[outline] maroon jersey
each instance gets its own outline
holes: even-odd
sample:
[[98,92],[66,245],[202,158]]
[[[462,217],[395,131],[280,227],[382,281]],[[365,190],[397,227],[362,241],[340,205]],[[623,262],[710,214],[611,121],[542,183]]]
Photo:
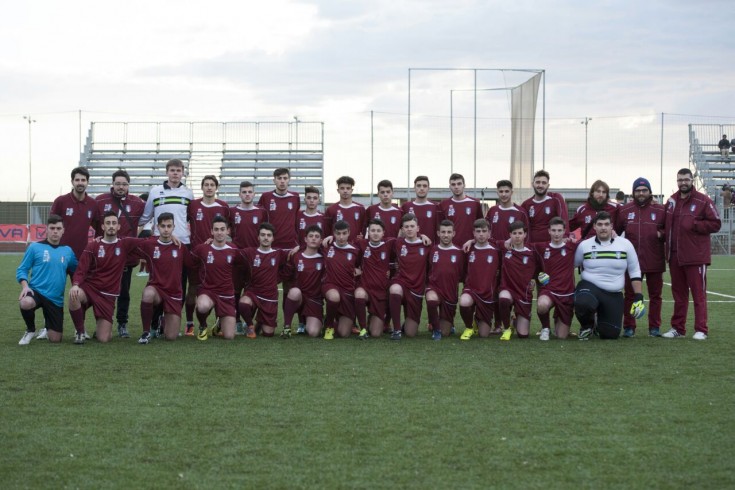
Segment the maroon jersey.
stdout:
[[535,252],[527,247],[525,247],[521,250],[505,250],[502,255],[502,260],[500,290],[506,290],[523,299],[530,301],[532,297],[532,291],[530,284],[534,278],[537,265]]
[[253,206],[247,210],[238,206],[232,206],[229,211],[230,215],[231,236],[234,243],[238,248],[258,247],[259,243],[259,225],[267,221],[267,214],[265,210],[257,206]]
[[364,233],[366,221],[366,211],[363,205],[354,202],[348,206],[344,206],[338,202],[328,207],[325,213],[331,228],[339,221],[344,221],[348,223],[350,227],[350,233],[348,239],[349,243],[355,243],[356,238]]
[[454,225],[455,236],[453,241],[460,246],[474,237],[474,224],[475,220],[483,218],[481,202],[476,199],[469,197],[460,200],[456,200],[452,197],[444,200],[440,203],[440,208],[443,218],[452,221]]
[[372,205],[367,208],[367,212],[366,229],[369,225],[368,224],[371,219],[378,219],[382,220],[385,226],[384,238],[397,238],[401,227],[401,219],[403,215],[402,210],[395,206],[392,206],[388,209],[383,209],[379,203],[375,205]]
[[387,292],[389,285],[390,264],[394,260],[393,253],[393,239],[389,239],[376,244],[366,241],[359,242],[361,253],[361,267],[362,273],[358,278],[359,285],[368,291],[380,291],[382,294]]
[[614,202],[607,202],[603,208],[598,210],[591,206],[588,199],[588,201],[579,206],[573,216],[569,221],[569,230],[574,231],[581,228],[581,236],[580,241],[596,235],[593,224],[593,220],[600,211],[605,211],[610,214],[612,226],[616,227],[617,213],[620,205]]
[[82,200],[78,200],[73,196],[73,192],[58,197],[54,200],[49,213],[59,215],[63,220],[64,228],[64,233],[60,242],[61,245],[68,245],[73,251],[76,257],[80,259],[81,255],[88,243],[89,239],[89,228],[95,224],[99,219],[96,200],[90,196],[86,194]]
[[212,243],[210,244],[201,244],[193,248],[192,254],[198,266],[201,288],[209,291],[220,296],[234,296],[233,275],[233,269],[237,263],[239,266],[242,262],[240,251],[226,244],[220,248]]
[[419,203],[414,201],[410,201],[405,203],[400,207],[404,215],[410,213],[416,216],[419,229],[419,233],[428,236],[433,242],[437,235],[440,219],[440,210],[438,205],[430,201],[423,203]]
[[359,265],[359,249],[352,244],[348,244],[343,247],[338,246],[332,242],[326,250],[325,266],[326,270],[324,282],[344,292],[351,293],[355,291],[355,270]]
[[427,268],[429,257],[429,253],[430,247],[424,245],[422,241],[417,238],[414,242],[409,242],[404,238],[398,238],[393,243],[393,248],[396,258],[398,266],[398,272],[394,278],[394,282],[415,293],[423,295],[425,289]]
[[[112,211],[117,214],[120,227],[118,234],[119,237],[127,237],[136,238],[138,235],[138,224],[145,207],[145,201],[134,195],[128,195],[122,198],[118,198],[112,193],[98,195],[96,199],[99,219],[96,224],[96,236],[102,236],[101,222],[102,218],[106,212]],[[127,266],[132,266],[137,265],[138,259],[134,257],[128,260]]]
[[[664,206],[649,200],[641,206],[635,200],[619,208],[615,227],[618,234],[625,233],[625,238],[632,243],[637,253],[641,272],[665,272],[665,254],[663,237],[666,211]],[[660,230],[662,237],[657,237]]]
[[178,300],[182,299],[181,279],[183,266],[191,267],[193,261],[189,251],[185,245],[176,245],[172,242],[165,243],[156,237],[147,239],[138,245],[136,255],[145,260],[149,266],[150,273],[147,285],[154,286],[173,299]]
[[252,293],[261,298],[266,300],[277,301],[278,297],[278,289],[279,275],[287,260],[288,251],[284,250],[272,249],[266,251],[253,247],[242,251],[243,256],[247,262],[250,273],[251,280],[247,287],[247,291]]
[[112,242],[100,241],[92,241],[86,246],[79,260],[79,264],[72,279],[74,285],[84,284],[93,288],[102,294],[109,296],[118,296],[120,292],[120,285],[122,273],[129,256],[144,239],[132,238],[116,239]]
[[542,291],[548,292],[557,296],[570,296],[575,292],[574,256],[578,243],[568,242],[557,247],[548,242],[532,244],[540,270],[551,276],[548,285],[540,286]]
[[289,261],[289,270],[293,271],[294,286],[300,290],[304,299],[321,299],[322,295],[321,286],[322,286],[324,271],[324,257],[318,252],[313,255],[308,255],[303,251],[299,251],[293,255]]
[[296,232],[296,225],[297,215],[300,208],[300,195],[296,192],[288,191],[282,195],[273,191],[269,191],[262,194],[258,202],[258,206],[266,210],[268,222],[272,224],[276,230],[275,238],[272,247],[278,249],[291,249],[298,245],[298,238]]
[[300,247],[305,247],[306,230],[313,225],[319,226],[323,233],[322,239],[330,234],[327,224],[327,220],[324,214],[317,212],[316,214],[310,215],[306,214],[305,211],[301,210],[298,213],[298,228],[297,232]]
[[537,201],[534,196],[523,202],[522,206],[526,211],[528,215],[530,225],[528,242],[546,242],[549,238],[548,228],[551,218],[558,216],[562,218],[566,225],[568,222],[568,212],[566,203],[562,195],[554,192],[548,192],[541,200]]
[[497,290],[498,280],[498,276],[500,268],[500,252],[496,248],[489,244],[480,247],[475,244],[470,249],[466,256],[466,272],[464,284],[464,288],[470,290],[482,299],[487,301],[492,302]]
[[494,240],[508,240],[510,237],[510,225],[514,222],[519,220],[525,223],[528,230],[529,224],[528,216],[522,207],[513,204],[510,208],[504,208],[499,205],[495,205],[489,209],[485,217],[489,225],[490,234],[490,238]]
[[464,264],[465,260],[464,253],[457,247],[453,245],[447,248],[445,248],[440,245],[435,245],[431,251],[431,257],[429,265],[430,270],[428,281],[428,287],[433,290],[445,301],[451,303],[456,304],[458,300],[458,285],[464,275]]
[[218,216],[223,216],[229,222],[230,208],[224,201],[217,199],[211,204],[205,204],[201,198],[189,202],[187,214],[191,233],[191,245],[194,247],[205,242],[212,237],[211,231],[214,218]]

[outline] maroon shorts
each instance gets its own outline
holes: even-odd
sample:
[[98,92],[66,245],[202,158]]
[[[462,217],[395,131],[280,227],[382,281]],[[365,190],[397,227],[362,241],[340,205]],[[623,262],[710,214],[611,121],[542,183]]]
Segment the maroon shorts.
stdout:
[[236,311],[234,301],[234,296],[220,296],[211,291],[200,288],[198,295],[199,296],[205,295],[213,301],[215,314],[218,318],[228,317],[236,317]]
[[272,300],[258,296],[252,292],[246,291],[244,295],[250,299],[257,311],[257,315],[254,316],[254,320],[260,324],[272,327],[277,327],[278,299]]
[[148,287],[153,287],[156,291],[158,295],[161,299],[161,303],[164,313],[172,314],[177,316],[181,316],[182,302],[182,298],[174,298],[157,286],[149,285]]
[[84,305],[85,311],[92,306],[95,319],[107,321],[111,323],[113,322],[113,315],[115,307],[116,296],[106,295],[87,285],[81,284],[79,287],[83,290],[87,299],[87,303]]
[[478,322],[484,322],[491,326],[494,315],[494,311],[496,303],[492,300],[489,301],[480,297],[477,293],[467,288],[465,288],[461,294],[467,294],[471,296],[474,302],[475,308],[475,317]]
[[322,293],[326,299],[326,292],[333,289],[338,291],[340,295],[340,303],[338,309],[338,313],[339,317],[346,317],[351,319],[354,321],[355,317],[354,290],[350,291],[346,291],[335,285],[326,283],[322,287]]
[[554,294],[547,291],[541,290],[538,296],[547,296],[552,300],[554,311],[554,315],[553,317],[555,321],[559,321],[565,325],[570,326],[573,318],[574,295],[560,296]]
[[386,318],[388,307],[388,302],[386,290],[376,290],[364,288],[367,293],[369,298],[368,305],[368,313],[372,316],[382,319]]
[[195,291],[197,287],[198,288],[201,283],[200,274],[199,276],[200,269],[198,266],[194,266],[187,269],[188,288],[193,288]]
[[457,302],[459,300],[455,297],[452,302],[446,300],[440,291],[435,289],[431,287],[427,287],[426,291],[434,291],[437,295],[440,301],[440,307],[439,311],[440,319],[449,322],[453,322],[456,314]]
[[423,306],[423,300],[424,296],[421,294],[415,293],[405,288],[403,290],[403,299],[402,303],[405,307],[404,314],[405,319],[410,319],[418,323],[421,321],[421,317]]
[[248,286],[250,279],[250,274],[249,270],[241,267],[235,267],[233,270],[233,284],[235,293],[238,294],[242,292]]
[[305,317],[313,317],[323,321],[324,312],[323,311],[323,298],[320,296],[316,297],[310,296],[311,297],[302,296],[302,302],[299,313]]
[[511,294],[512,299],[513,303],[513,307],[516,317],[522,317],[530,320],[531,316],[531,298],[524,296],[518,295],[517,293],[507,290],[503,290]]

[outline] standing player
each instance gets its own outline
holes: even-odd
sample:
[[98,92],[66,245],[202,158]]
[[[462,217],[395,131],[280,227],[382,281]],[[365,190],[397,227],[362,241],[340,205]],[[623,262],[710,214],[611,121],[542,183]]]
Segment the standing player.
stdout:
[[537,303],[537,314],[541,324],[540,340],[548,341],[550,337],[550,310],[554,307],[555,335],[562,340],[568,337],[573,314],[575,282],[574,271],[574,257],[577,246],[575,237],[569,241],[565,241],[566,228],[562,217],[555,217],[550,220],[549,227],[550,242],[530,244],[536,254],[536,259],[542,271],[539,275],[540,288],[538,292]]
[[[633,200],[620,208],[617,215],[616,230],[619,234],[625,233],[625,238],[632,243],[637,252],[641,273],[641,277],[645,276],[650,304],[650,309],[648,317],[649,335],[655,337],[660,336],[662,302],[663,276],[665,269],[665,249],[664,245],[666,208],[662,205],[654,202],[649,181],[641,176],[633,184]],[[625,302],[623,321],[624,337],[631,337],[635,335],[636,323],[635,319],[629,312],[634,300],[634,293],[630,279],[626,275],[625,288]]]
[[274,191],[263,192],[258,202],[258,206],[266,210],[269,223],[273,225],[276,231],[276,237],[272,246],[277,249],[291,249],[299,244],[297,234],[297,217],[300,206],[300,197],[298,193],[289,190],[290,172],[288,168],[277,168],[273,174],[275,187]]
[[[468,340],[477,333],[482,337],[488,337],[491,332],[491,325],[495,307],[495,299],[497,295],[498,275],[500,268],[500,258],[499,251],[489,243],[489,225],[485,219],[477,219],[474,224],[474,242],[466,255],[466,273],[463,290],[460,299],[460,315],[465,325],[465,329],[460,337],[461,340]],[[477,322],[478,330],[474,330],[473,323]]]
[[419,228],[423,234],[430,237],[434,237],[437,233],[440,214],[440,210],[438,205],[428,199],[430,184],[427,176],[417,176],[414,180],[415,199],[404,203],[401,207],[402,214],[413,214],[416,218]]
[[448,336],[452,328],[458,301],[458,289],[459,283],[464,275],[464,253],[452,243],[454,238],[454,224],[449,220],[443,220],[440,224],[438,235],[439,243],[433,246],[430,256],[428,283],[426,291],[426,300],[429,323],[434,327],[432,336],[433,340],[441,340],[442,336]]
[[490,232],[490,236],[492,240],[508,240],[510,237],[510,225],[516,221],[524,221],[528,226],[528,216],[524,208],[515,204],[512,200],[513,190],[513,183],[509,180],[499,180],[496,185],[498,197],[498,203],[490,208],[484,218],[488,221]]
[[367,208],[367,220],[380,219],[385,227],[384,232],[384,238],[397,238],[401,227],[401,219],[404,213],[397,207],[393,203],[393,186],[391,180],[382,180],[377,184],[378,196],[381,201],[377,204],[372,205]]
[[324,340],[330,340],[334,338],[335,328],[339,337],[348,337],[351,333],[355,317],[355,274],[359,264],[359,249],[348,241],[351,234],[350,226],[346,221],[340,220],[335,223],[333,229],[334,241],[328,245],[325,261],[326,270],[322,289],[326,302],[325,329]]
[[27,345],[36,336],[35,317],[35,309],[42,308],[46,326],[39,334],[37,338],[48,338],[50,342],[58,342],[62,341],[63,321],[63,301],[67,274],[73,273],[77,265],[77,260],[71,248],[60,244],[64,231],[62,217],[51,213],[47,218],[46,239],[29,245],[16,272],[16,280],[22,285],[19,300],[20,311],[26,326],[26,331],[18,345]]
[[186,265],[190,269],[193,260],[187,247],[181,243],[175,244],[172,239],[175,228],[174,218],[173,214],[166,212],[158,215],[156,227],[158,234],[157,238],[148,239],[139,244],[136,253],[146,261],[150,270],[148,282],[142,293],[140,310],[143,332],[137,343],[144,344],[149,343],[151,336],[151,326],[154,315],[154,310],[157,306],[162,308],[164,319],[163,335],[168,340],[175,340],[178,336],[180,329],[182,304],[183,300],[181,275]]
[[314,226],[318,226],[322,231],[322,236],[328,236],[330,233],[325,215],[319,211],[318,207],[320,203],[320,192],[318,188],[310,186],[304,189],[304,202],[305,208],[298,211],[298,239],[299,247],[303,248],[305,245],[305,239],[307,234],[307,230]]
[[[124,170],[118,170],[112,174],[112,187],[109,194],[100,194],[96,199],[99,217],[110,211],[117,213],[120,228],[118,236],[136,238],[138,234],[138,224],[145,207],[145,203],[140,197],[128,194],[130,178],[128,173]],[[129,334],[127,330],[128,316],[130,301],[130,289],[132,273],[139,261],[136,257],[131,256],[126,264],[122,274],[120,292],[117,302],[116,313],[118,336],[122,338],[128,338]],[[97,236],[102,236],[102,231],[98,225]]]
[[354,179],[348,176],[342,176],[337,180],[338,192],[340,196],[339,202],[333,204],[326,209],[326,217],[330,223],[335,223],[339,221],[345,221],[350,227],[349,243],[354,244],[357,237],[364,233],[366,220],[366,211],[363,205],[353,201],[352,196],[355,183]]
[[83,344],[86,338],[84,325],[86,308],[92,307],[96,321],[96,338],[102,343],[111,341],[112,318],[115,302],[120,290],[121,275],[130,254],[144,239],[132,238],[118,239],[119,224],[117,214],[109,210],[103,217],[103,237],[98,241],[90,242],[84,250],[72,280],[73,285],[69,292],[70,301],[69,310],[76,329],[75,344]]
[[234,293],[232,272],[235,265],[242,265],[241,253],[226,242],[229,233],[228,220],[223,216],[215,216],[212,221],[212,243],[198,245],[192,250],[192,254],[199,270],[200,282],[196,299],[196,315],[199,322],[199,340],[206,340],[214,333],[214,328],[207,327],[207,319],[213,308],[219,321],[219,327],[225,339],[232,340],[235,336],[235,314]]
[[510,249],[506,250],[503,254],[501,270],[501,277],[499,297],[499,307],[503,331],[500,340],[510,340],[512,334],[511,321],[511,308],[516,312],[515,327],[519,338],[528,338],[531,313],[531,306],[535,272],[537,268],[536,258],[533,251],[525,246],[527,235],[527,229],[525,223],[518,221],[511,225]]
[[238,305],[242,317],[247,327],[247,338],[255,338],[256,332],[253,322],[256,312],[258,323],[262,329],[262,335],[266,337],[273,337],[276,328],[278,308],[278,284],[281,272],[289,256],[289,251],[272,248],[277,231],[271,223],[262,223],[259,228],[259,247],[244,249],[242,254],[250,270],[250,282]]
[[615,202],[610,200],[609,189],[608,184],[601,180],[597,180],[591,185],[587,201],[578,207],[574,215],[569,221],[570,232],[581,228],[581,239],[583,240],[595,235],[595,231],[592,224],[594,217],[601,211],[606,211],[611,217],[614,225],[616,222],[619,205]]
[[83,167],[76,167],[71,172],[72,191],[55,199],[50,209],[50,214],[61,216],[64,221],[64,232],[61,238],[61,245],[68,245],[74,252],[75,256],[79,259],[89,240],[89,228],[95,225],[100,218],[98,212],[96,200],[86,193],[89,181],[89,171]]
[[465,179],[461,174],[455,173],[449,177],[449,185],[453,196],[440,202],[440,208],[443,218],[454,222],[455,242],[461,245],[473,238],[474,221],[483,217],[482,206],[479,200],[466,196],[465,189]]
[[396,239],[393,243],[393,249],[398,265],[398,271],[389,289],[389,308],[394,330],[391,336],[391,340],[401,340],[402,336],[401,327],[401,307],[404,306],[404,331],[407,336],[413,337],[417,335],[419,322],[421,318],[422,304],[425,291],[429,249],[418,235],[419,229],[416,216],[412,214],[407,214],[402,217],[402,229],[403,237]]
[[693,189],[693,175],[687,167],[677,172],[677,183],[679,191],[669,198],[666,208],[666,249],[671,279],[671,287],[674,300],[674,311],[671,321],[672,328],[661,336],[667,338],[683,337],[686,332],[686,323],[690,291],[694,301],[694,340],[706,340],[708,335],[706,289],[706,271],[711,262],[711,247],[710,234],[719,231],[721,227],[721,221],[714,205],[709,197]]
[[533,181],[534,195],[523,202],[521,206],[526,210],[529,218],[529,243],[545,242],[548,238],[548,228],[551,218],[558,216],[564,220],[565,224],[568,223],[568,212],[567,205],[562,195],[554,192],[549,192],[549,173],[544,170],[540,170],[535,173]]
[[324,258],[320,252],[323,231],[318,225],[311,225],[306,231],[304,242],[305,248],[292,255],[288,262],[289,269],[293,276],[291,283],[293,284],[284,301],[284,325],[281,338],[291,338],[291,325],[294,315],[298,312],[305,317],[305,332],[311,337],[318,337],[321,333],[323,318],[323,300],[321,288],[324,271]]
[[393,260],[393,239],[385,239],[384,224],[381,219],[371,219],[368,224],[368,241],[360,242],[361,248],[361,273],[358,277],[358,286],[355,292],[355,304],[356,316],[361,329],[360,334],[360,339],[366,339],[368,334],[373,337],[380,337],[384,331],[385,320],[388,309],[388,300],[387,293],[389,285],[390,267]]

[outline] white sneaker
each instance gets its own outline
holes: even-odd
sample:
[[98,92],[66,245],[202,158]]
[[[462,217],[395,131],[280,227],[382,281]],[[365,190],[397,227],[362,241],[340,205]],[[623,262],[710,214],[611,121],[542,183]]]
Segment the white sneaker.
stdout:
[[28,345],[31,341],[36,335],[35,331],[32,332],[26,331],[23,336],[20,340],[18,344],[21,345]]
[[144,271],[141,271],[136,274],[137,277],[148,277],[149,275],[149,273]]
[[550,329],[548,328],[542,328],[540,332],[540,340],[543,341],[548,341],[550,338]]
[[93,338],[87,333],[86,329],[83,333],[84,339],[86,340],[90,340]]
[[685,337],[676,330],[673,328],[661,335],[662,338],[672,338]]
[[705,332],[698,331],[693,335],[693,339],[696,340],[706,340],[707,338],[707,334],[703,333]]
[[40,330],[40,331],[36,337],[38,341],[39,340],[48,339],[47,330],[48,329],[44,327],[44,328]]

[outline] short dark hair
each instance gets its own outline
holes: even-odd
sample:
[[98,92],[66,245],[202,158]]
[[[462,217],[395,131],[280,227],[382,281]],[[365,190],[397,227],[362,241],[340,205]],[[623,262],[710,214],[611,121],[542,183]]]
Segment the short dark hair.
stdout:
[[343,220],[340,220],[335,223],[334,227],[334,231],[340,231],[349,230],[350,228],[349,223]]
[[212,221],[212,229],[216,223],[225,223],[227,228],[229,225],[228,221],[224,216],[218,215],[219,216],[215,216]]
[[595,224],[599,221],[603,220],[607,220],[612,221],[610,213],[606,211],[599,211],[593,220],[593,224]]
[[304,194],[313,193],[320,195],[320,191],[317,187],[313,186],[308,186],[304,188]]
[[170,159],[166,164],[166,171],[168,171],[170,167],[179,167],[184,168],[184,164],[182,160],[178,159]]
[[550,176],[548,172],[546,170],[542,169],[535,172],[533,179],[534,177],[534,180],[539,177],[546,177],[548,181],[549,179],[550,181]]
[[454,180],[462,180],[463,183],[465,183],[465,179],[463,175],[458,173],[452,173],[449,178],[449,180],[450,182]]
[[250,187],[254,187],[253,183],[249,181],[241,181],[240,185],[239,186],[240,189]]
[[71,172],[71,180],[74,180],[76,174],[80,174],[86,177],[88,181],[90,177],[90,173],[86,167],[78,166],[80,167],[75,167]]
[[386,179],[383,179],[385,180],[381,180],[377,185],[377,186],[378,191],[381,187],[387,187],[393,190],[393,185],[391,181]]
[[420,181],[425,181],[430,184],[428,176],[422,175],[420,175],[416,177],[413,182],[415,184]]
[[368,228],[372,225],[376,225],[381,227],[384,231],[385,229],[385,225],[382,219],[376,218],[372,218],[374,219],[369,220],[368,224]]
[[496,184],[496,189],[498,189],[502,187],[508,187],[512,189],[513,189],[513,185],[511,181],[509,180],[499,180]]
[[556,225],[563,225],[566,229],[566,224],[562,217],[556,216],[554,216],[549,222],[549,227]]
[[401,220],[401,225],[409,221],[414,221],[418,223],[418,221],[416,215],[412,213],[408,213],[404,214]]
[[175,222],[174,214],[169,212],[165,212],[160,214],[157,218],[157,224],[161,225],[160,224],[164,221],[166,221],[170,220]]
[[266,222],[264,222],[259,225],[258,230],[259,232],[264,229],[270,231],[275,237],[276,233],[276,230],[274,226],[270,223]]
[[123,169],[119,169],[112,174],[112,181],[114,182],[117,177],[121,177],[125,178],[128,183],[130,182],[130,177],[127,171]]
[[63,226],[63,221],[62,217],[56,214],[49,214],[47,217],[46,223],[47,225],[51,224],[55,224],[62,223]]
[[512,223],[511,223],[509,228],[510,232],[512,232],[519,229],[523,229],[524,232],[527,232],[527,226],[524,221],[520,220],[517,220]]
[[476,219],[473,223],[473,229],[489,229],[489,225],[486,219],[482,218],[478,218],[480,219]]
[[203,187],[205,181],[210,180],[214,182],[216,187],[218,188],[219,186],[219,182],[216,176],[214,175],[205,175],[202,179],[201,183],[201,187]]
[[147,201],[149,197],[149,193],[147,192],[145,192],[139,195],[140,199],[144,201]]
[[317,225],[310,225],[305,231],[306,235],[310,234],[311,233],[319,233],[320,237],[323,237],[323,231],[321,227]]
[[104,212],[102,221],[104,222],[105,218],[110,217],[116,217],[114,218],[118,219],[118,217],[117,213],[111,210],[107,210],[109,211]]
[[442,226],[450,226],[454,228],[454,224],[451,220],[445,219],[439,223],[440,228]]
[[290,178],[290,170],[287,168],[282,167],[274,170],[273,175],[274,178],[285,174],[289,176]]
[[690,169],[688,168],[681,168],[677,173],[677,175],[688,175],[691,177],[693,177],[693,175]]
[[337,186],[344,184],[347,184],[353,187],[355,186],[355,180],[351,177],[347,176],[343,176],[336,180]]

